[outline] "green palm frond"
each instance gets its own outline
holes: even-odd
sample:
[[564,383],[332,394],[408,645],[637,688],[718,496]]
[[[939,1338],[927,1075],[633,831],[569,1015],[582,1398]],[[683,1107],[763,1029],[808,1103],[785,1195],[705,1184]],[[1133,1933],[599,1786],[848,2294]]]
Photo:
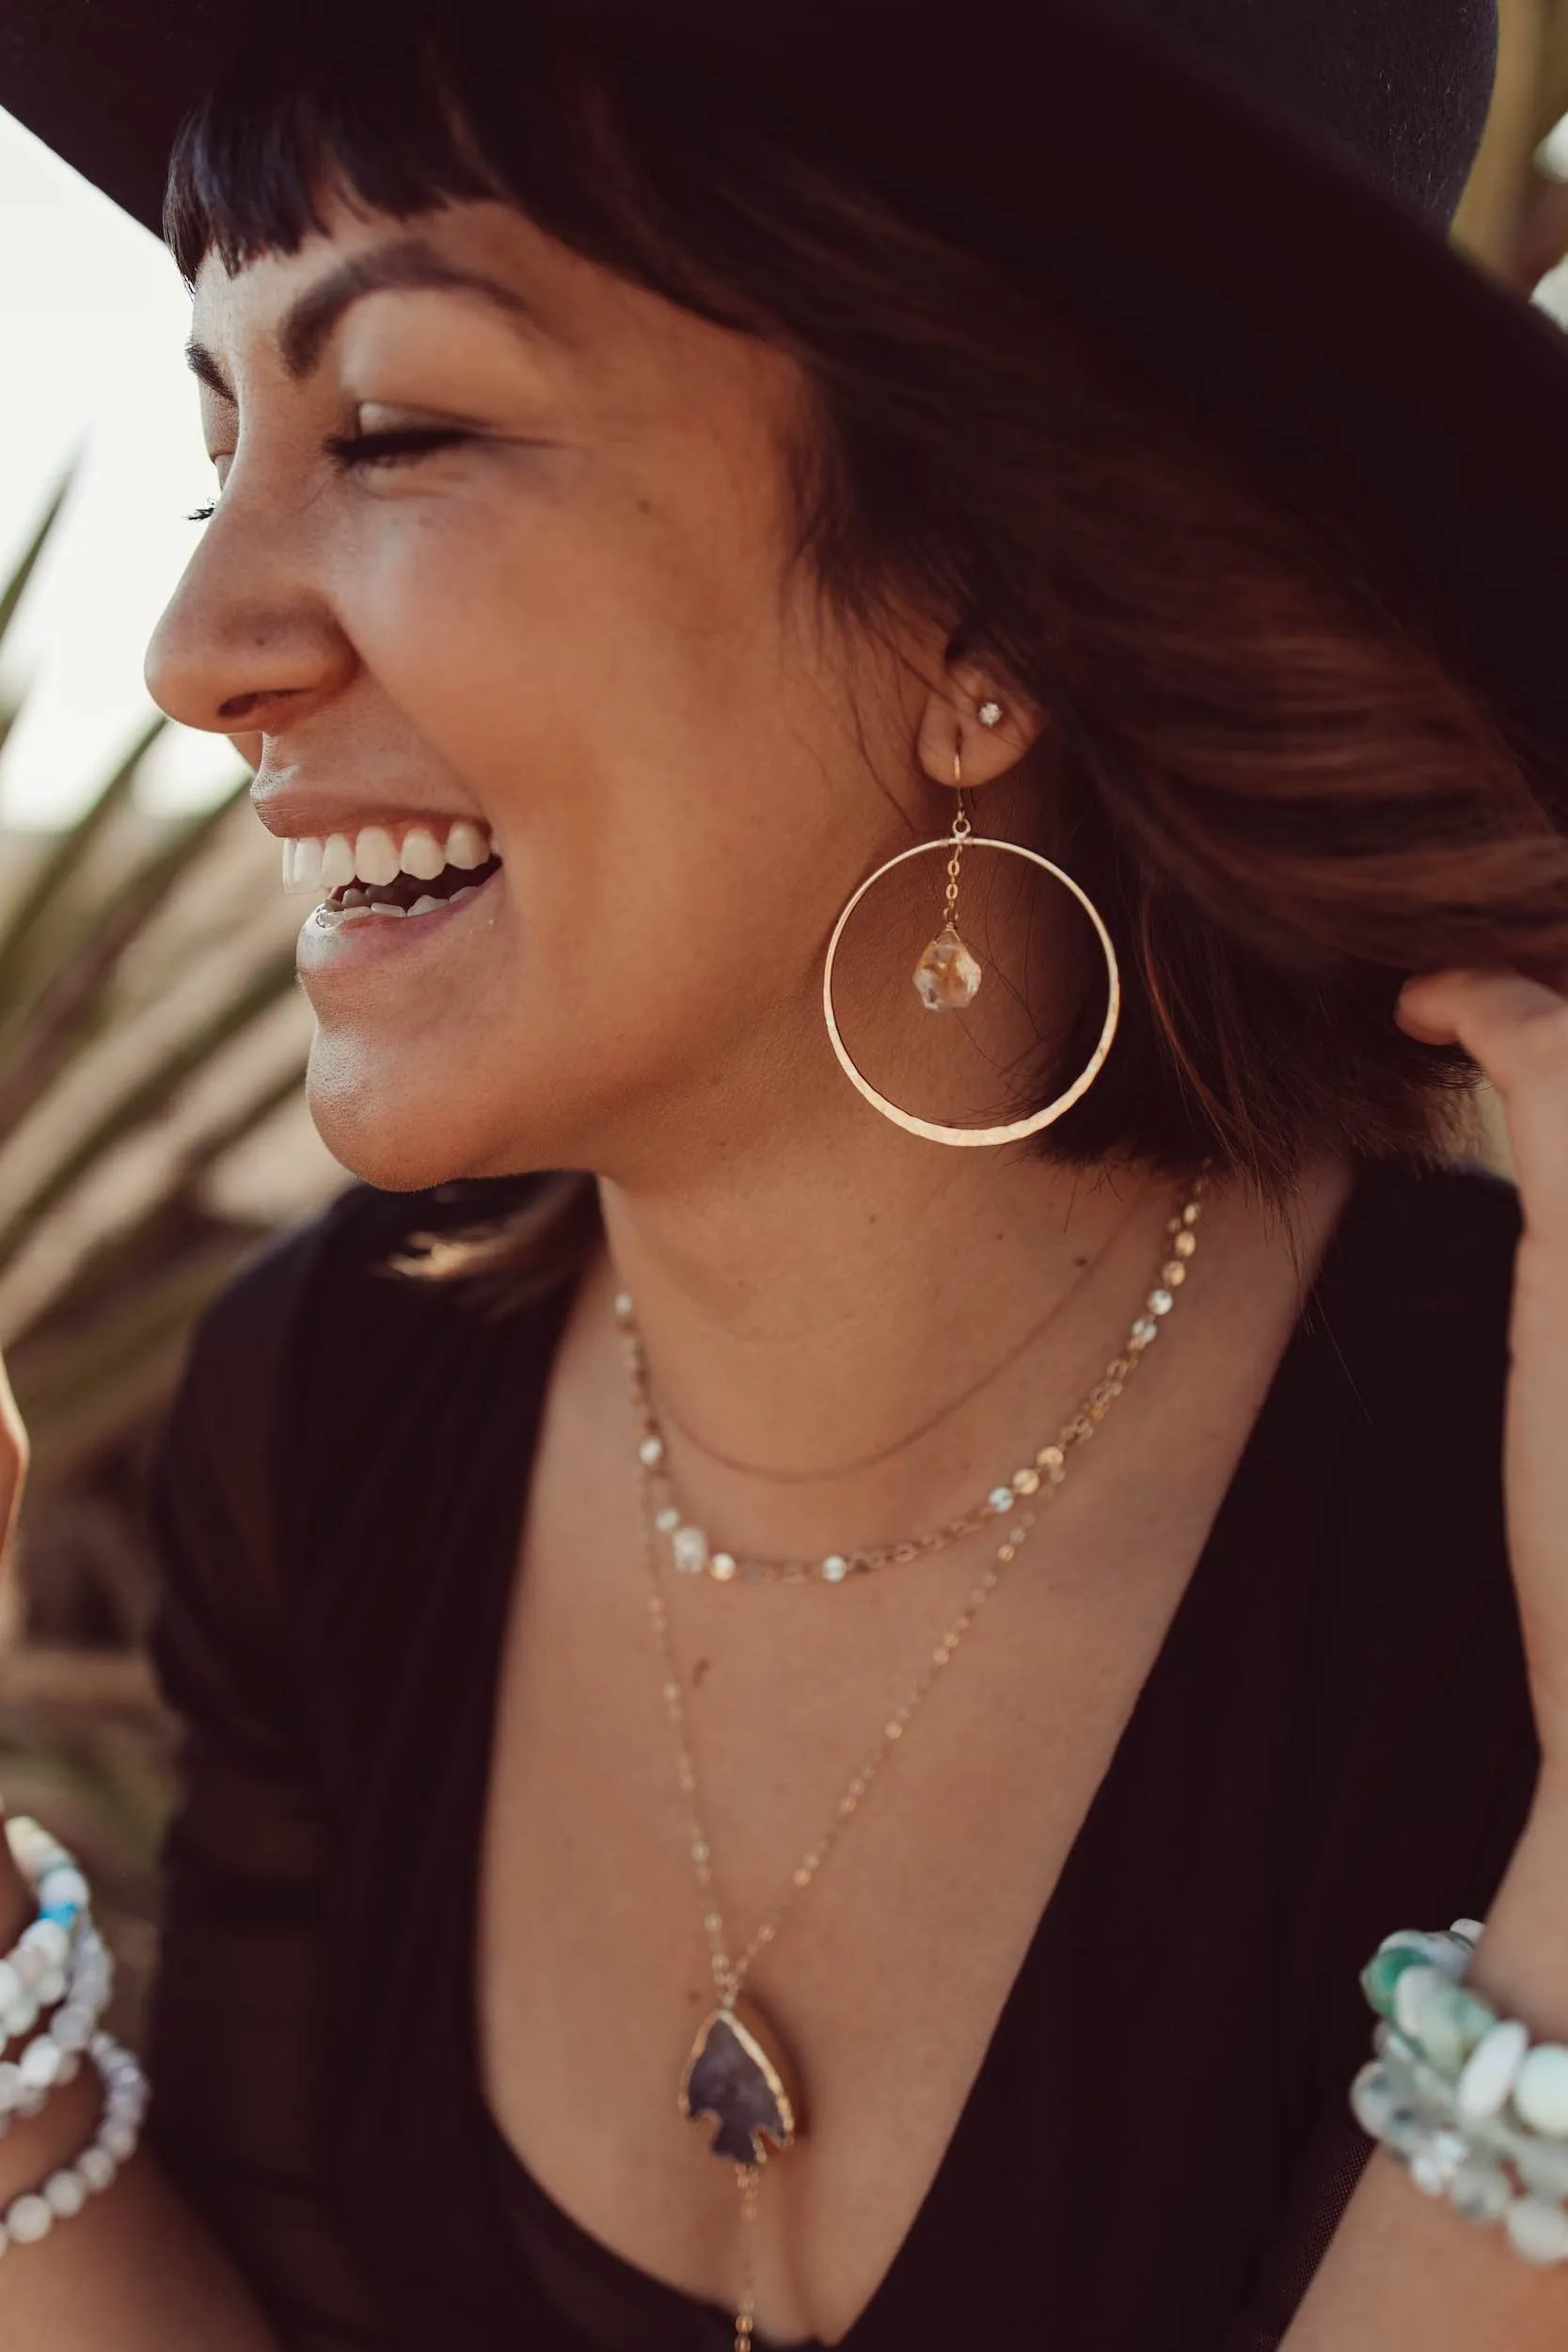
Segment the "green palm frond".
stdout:
[[160,717],[148,723],[84,812],[42,857],[0,932],[0,1041],[29,1014],[32,993],[42,976],[36,968],[46,953],[48,926],[73,894],[96,842],[128,803],[143,760],[167,723]]
[[[27,1584],[56,1639],[63,1620],[50,1589],[62,1576],[49,1532],[55,1501],[100,1486],[140,1448],[174,1381],[191,1323],[265,1227],[213,1208],[210,1183],[300,1089],[304,1041],[280,1057],[267,1018],[294,989],[293,958],[278,926],[228,919],[236,894],[268,872],[259,834],[252,852],[236,814],[244,778],[194,818],[156,821],[135,805],[137,776],[167,723],[150,713],[76,818],[35,846],[13,834],[6,846],[20,877],[0,917],[0,1263],[13,1375],[33,1437],[35,1469],[24,1542]],[[0,593],[0,646],[47,547],[71,484],[55,491]],[[141,1153],[137,1184],[119,1190],[117,1169],[128,1146]]]
[[[59,515],[74,481],[75,466],[70,467],[44,509],[8,580],[0,586],[0,647],[4,643],[16,611],[53,534]],[[21,711],[21,700],[0,699],[0,752]]]
[[[243,779],[196,817],[158,821],[136,803],[137,779],[166,722],[150,712],[78,817],[51,837],[4,836],[9,885],[0,909],[0,1282],[12,1377],[33,1440],[33,1465],[18,1548],[20,1573],[0,1597],[0,1788],[10,1804],[40,1807],[92,1867],[130,1994],[121,2026],[135,2034],[136,1995],[151,1965],[152,1857],[172,1790],[172,1737],[139,1649],[157,1583],[137,1505],[141,1464],[182,1363],[191,1324],[267,1230],[262,1218],[222,1211],[212,1187],[260,1145],[300,1089],[305,1037],[289,1037],[286,1001],[295,986],[286,923],[267,915],[271,862],[238,813]],[[72,477],[55,489],[0,591],[0,649],[50,543]],[[0,698],[0,748],[25,703]]]
[[66,1149],[40,1182],[0,1222],[0,1272],[43,1220],[114,1148],[166,1110],[176,1094],[294,983],[293,951],[264,962],[192,1031],[161,1057],[152,1067]]
[[2,644],[36,568],[51,539],[61,510],[74,483],[76,469],[74,462],[65,472],[58,486],[47,503],[8,581],[0,586],[0,640]]

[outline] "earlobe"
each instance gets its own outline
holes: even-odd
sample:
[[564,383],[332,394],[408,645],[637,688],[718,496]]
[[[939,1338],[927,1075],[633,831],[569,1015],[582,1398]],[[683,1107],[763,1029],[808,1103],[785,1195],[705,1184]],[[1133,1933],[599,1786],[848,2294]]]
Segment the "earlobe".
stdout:
[[964,784],[976,787],[994,780],[1018,764],[1042,733],[1042,722],[1024,698],[985,670],[964,667],[951,673],[945,690],[929,694],[923,713],[917,746],[921,766],[929,778],[951,787],[954,782],[954,754],[960,755]]

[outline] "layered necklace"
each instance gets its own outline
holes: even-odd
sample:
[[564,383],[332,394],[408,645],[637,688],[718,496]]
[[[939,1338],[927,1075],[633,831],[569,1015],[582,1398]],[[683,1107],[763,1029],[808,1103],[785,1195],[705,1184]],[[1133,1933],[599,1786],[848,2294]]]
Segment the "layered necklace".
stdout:
[[[656,1639],[716,1998],[686,2058],[676,2095],[683,2115],[713,2122],[711,2148],[735,2169],[742,2229],[741,2287],[735,2320],[734,2352],[751,2352],[754,2329],[753,2231],[761,2169],[770,2152],[784,2153],[805,2129],[797,2068],[765,2014],[744,1993],[752,1968],[826,1863],[942,1673],[946,1669],[1033,1528],[1040,1509],[1065,1481],[1073,1454],[1093,1437],[1174,1309],[1196,1250],[1203,1180],[1167,1223],[1158,1273],[1118,1352],[1077,1407],[1025,1464],[941,1527],[899,1543],[831,1550],[813,1559],[752,1559],[713,1548],[675,1498],[632,1298],[623,1291],[614,1303],[639,1434],[637,1451],[644,1526],[649,1613]],[[988,1526],[996,1537],[994,1552],[839,1797],[823,1831],[797,1863],[780,1899],[736,1953],[721,1905],[710,1837],[704,1820],[664,1584],[664,1567],[726,1583],[819,1581],[835,1586],[882,1567],[927,1559]]]

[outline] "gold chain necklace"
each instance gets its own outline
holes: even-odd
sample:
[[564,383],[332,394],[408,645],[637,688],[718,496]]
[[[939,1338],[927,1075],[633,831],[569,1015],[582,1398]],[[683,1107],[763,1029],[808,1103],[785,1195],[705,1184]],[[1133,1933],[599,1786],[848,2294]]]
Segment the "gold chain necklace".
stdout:
[[830,1552],[814,1559],[749,1559],[709,1545],[704,1530],[683,1512],[673,1494],[668,1471],[668,1444],[652,1399],[647,1364],[631,1298],[625,1291],[616,1297],[615,1308],[639,1429],[638,1454],[656,1535],[667,1542],[673,1566],[685,1574],[706,1575],[721,1582],[840,1582],[886,1565],[909,1564],[933,1556],[997,1519],[1017,1512],[1020,1502],[1065,1479],[1068,1453],[1092,1434],[1172,1309],[1195,1252],[1203,1183],[1201,1177],[1184,1205],[1168,1221],[1159,1273],[1123,1345],[1069,1422],[1021,1468],[988,1491],[986,1497],[926,1534],[887,1544]]
[[1053,1328],[1124,1237],[1136,1207],[1093,1256],[1086,1259],[1053,1307],[967,1386],[907,1432],[867,1454],[823,1469],[771,1469],[725,1454],[697,1436],[665,1401],[647,1434],[661,1435],[660,1421],[677,1434],[689,1447],[721,1468],[768,1485],[789,1486],[822,1485],[869,1470],[897,1456],[934,1432],[997,1380]]
[[[660,1467],[639,1449],[650,1614],[663,1674],[663,1696],[677,1752],[677,1781],[686,1807],[689,1847],[701,1902],[716,1998],[685,2061],[678,2091],[678,2108],[689,2120],[713,2122],[712,2151],[734,2166],[739,2201],[742,2249],[741,2284],[735,2319],[734,2352],[752,2352],[755,2303],[754,2233],[760,2173],[769,2150],[785,2153],[805,2128],[796,2069],[763,2012],[740,1998],[753,1963],[770,1945],[799,1897],[812,1884],[938,1678],[952,1660],[1036,1522],[1038,1508],[1061,1483],[1071,1450],[1092,1435],[1172,1308],[1195,1249],[1201,1184],[1166,1229],[1178,1250],[1161,1269],[1158,1307],[1152,1291],[1122,1350],[1060,1432],[1053,1452],[1061,1457],[1042,1480],[1008,1486],[1006,1511],[995,1512],[996,1489],[980,1518],[965,1515],[973,1528],[994,1515],[1010,1519],[991,1565],[982,1572],[904,1699],[884,1721],[880,1736],[840,1796],[823,1834],[796,1865],[783,1898],[733,1959],[716,1886],[711,1840],[700,1811],[695,1763],[687,1728],[684,1692],[661,1577]],[[638,1410],[647,1388],[630,1300],[624,1293],[616,1300]]]

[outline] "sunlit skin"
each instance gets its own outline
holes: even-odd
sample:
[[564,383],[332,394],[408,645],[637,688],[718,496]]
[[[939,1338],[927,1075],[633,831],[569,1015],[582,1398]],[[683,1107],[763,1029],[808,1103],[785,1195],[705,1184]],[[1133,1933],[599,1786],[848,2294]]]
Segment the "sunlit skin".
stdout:
[[[277,833],[317,833],[426,812],[483,818],[505,865],[481,909],[398,936],[376,925],[328,944],[306,930],[300,968],[320,1025],[309,1076],[312,1110],[330,1146],[372,1181],[400,1186],[553,1161],[662,1175],[682,1156],[776,1140],[782,1094],[795,1128],[851,1124],[820,1043],[815,1000],[818,951],[850,879],[940,823],[942,798],[920,766],[950,771],[956,716],[920,680],[942,675],[942,630],[912,626],[895,648],[847,640],[788,566],[779,445],[803,398],[797,369],[763,344],[718,330],[572,258],[500,207],[468,207],[418,225],[421,246],[528,294],[552,335],[476,293],[397,290],[360,298],[303,381],[292,382],[269,329],[333,262],[404,242],[388,224],[342,218],[335,236],[229,278],[214,262],[201,272],[193,330],[236,398],[201,385],[206,429],[223,487],[215,516],[151,647],[148,675],[161,702],[191,723],[261,736],[257,808]],[[323,452],[328,436],[453,425],[467,437],[451,449],[348,471]],[[992,743],[969,718],[969,774],[976,785],[1018,758],[1022,723]]]
[[[438,916],[301,933],[301,974],[318,1023],[309,1093],[321,1132],[348,1166],[384,1186],[567,1164],[599,1175],[610,1248],[581,1283],[552,1375],[501,1677],[481,1896],[481,2066],[495,2116],[548,2191],[627,2260],[723,2305],[738,2286],[734,2184],[674,2109],[674,2079],[704,1995],[706,1960],[644,1603],[629,1419],[609,1299],[630,1285],[666,1406],[741,1471],[677,1441],[673,1466],[694,1514],[735,1549],[811,1555],[937,1524],[1026,1455],[1105,1364],[1146,1289],[1174,1187],[1130,1168],[1071,1174],[1019,1153],[937,1150],[880,1122],[837,1072],[820,1025],[820,954],[840,906],[878,862],[946,825],[956,744],[982,829],[1018,839],[1049,813],[1049,720],[982,661],[947,661],[953,616],[895,607],[882,630],[841,627],[792,560],[784,453],[807,404],[795,362],[624,285],[494,205],[396,224],[339,207],[298,254],[200,272],[194,327],[220,499],[149,657],[154,694],[177,719],[244,741],[263,821],[285,837],[460,817],[487,827],[503,865],[478,897]],[[1307,1171],[1286,1219],[1217,1184],[1181,1309],[785,1931],[752,1980],[804,2069],[810,2130],[767,2178],[757,2237],[759,2326],[776,2340],[841,2338],[886,2272],[939,2163],[1033,1931],[1197,1558],[1349,1184],[1332,1156]],[[736,1942],[768,1911],[985,1556],[974,1548],[851,1586],[731,1590],[685,1579],[672,1604],[703,1793]],[[1568,2029],[1549,1980],[1568,1852],[1568,1566],[1561,1461],[1541,1435],[1567,1418],[1568,1009],[1534,983],[1448,977],[1410,1000],[1423,1035],[1459,1035],[1504,1082],[1532,1226],[1521,1310],[1510,1514],[1549,1762],[1547,1794],[1488,1934],[1494,1982],[1544,2026]],[[1538,2352],[1551,2340],[1501,2257],[1377,2177],[1360,2191],[1288,2352],[1402,2352],[1415,2316],[1433,2352],[1500,2340]],[[106,2263],[126,2352],[267,2351],[239,2287],[203,2279],[144,2167],[71,2240]],[[444,268],[484,272],[504,296],[404,284],[364,295],[302,350],[297,303],[411,238]],[[104,2341],[91,2262],[40,2260],[4,2305],[44,2352]],[[457,427],[463,438],[401,463],[346,470],[329,445],[352,434]],[[1001,1360],[1056,1301],[1050,1329],[915,1446],[895,1441]],[[0,2145],[0,2194],[36,2176],[39,2141]],[[189,2290],[119,2284],[143,2245]],[[781,1486],[761,1472],[805,1465],[832,1474]]]
[[[1156,1234],[1165,1188],[1059,1174],[1018,1155],[933,1151],[867,1113],[832,1060],[819,1011],[821,952],[843,900],[876,863],[946,826],[956,747],[982,830],[1022,832],[1040,722],[1007,681],[974,664],[945,665],[948,620],[896,611],[879,633],[841,628],[790,552],[783,448],[806,402],[796,365],[768,346],[717,329],[571,255],[501,206],[464,206],[406,225],[333,212],[330,234],[229,278],[212,259],[199,275],[193,326],[204,417],[222,495],[148,658],[156,697],[187,724],[236,734],[256,762],[259,813],[281,835],[464,816],[487,826],[503,866],[476,900],[420,924],[301,931],[301,973],[318,1021],[309,1098],[324,1136],[356,1172],[390,1186],[557,1164],[595,1169],[650,1332],[683,1296],[763,1358],[760,1458],[841,1459],[847,1397],[876,1436],[923,1418],[929,1384],[918,1343],[891,1362],[884,1311],[895,1265],[956,1367],[974,1374],[1032,1321],[1072,1268],[1136,1212],[1133,1242]],[[441,266],[481,272],[544,320],[553,340],[531,333],[513,309],[452,288],[376,291],[346,310],[296,380],[277,339],[345,263],[404,251],[411,235]],[[326,445],[349,434],[451,427],[469,437],[415,459],[345,471]],[[758,1458],[748,1432],[715,1427],[715,1442]],[[987,730],[974,712],[994,692],[1006,716]],[[816,1360],[831,1331],[834,1376]],[[802,1416],[788,1444],[778,1413]]]

